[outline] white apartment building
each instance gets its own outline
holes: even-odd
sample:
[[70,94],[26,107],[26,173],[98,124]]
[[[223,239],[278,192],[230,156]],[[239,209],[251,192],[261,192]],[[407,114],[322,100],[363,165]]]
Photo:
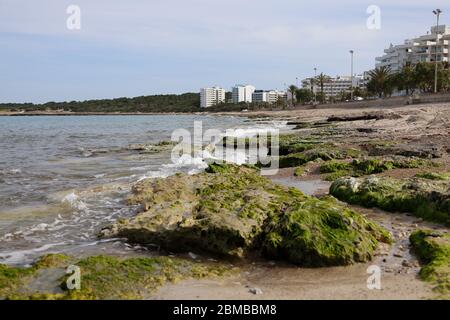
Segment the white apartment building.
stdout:
[[450,28],[445,25],[431,27],[431,32],[417,38],[405,40],[404,44],[398,45],[391,44],[389,48],[384,50],[384,55],[376,58],[376,67],[380,67],[385,66],[390,68],[394,72],[399,72],[406,63],[416,64],[420,62],[434,62],[436,59],[436,51],[437,53],[437,61],[445,62],[449,62],[450,36]]
[[255,90],[253,94],[252,95],[252,102],[257,103],[265,103],[274,104],[280,100],[281,99],[286,100],[287,98],[287,93],[283,91],[271,90]]
[[252,102],[252,95],[256,89],[254,86],[248,85],[236,85],[236,86],[232,88],[232,102],[235,103],[239,103],[243,102],[250,103]]
[[200,104],[201,108],[208,108],[216,105],[221,103],[225,103],[225,93],[226,95],[225,89],[218,87],[211,87],[209,88],[204,88],[200,89]]
[[[337,76],[334,78],[329,78],[328,81],[323,84],[323,90],[324,94],[327,98],[331,97],[335,97],[340,95],[344,92],[350,92],[352,85],[352,76]],[[318,93],[322,91],[320,85],[317,81],[313,82],[313,78],[308,78],[303,80],[302,81],[302,88],[312,90],[310,91]],[[362,75],[358,75],[353,77],[353,88],[359,87],[361,89],[365,89],[366,85],[366,78]]]

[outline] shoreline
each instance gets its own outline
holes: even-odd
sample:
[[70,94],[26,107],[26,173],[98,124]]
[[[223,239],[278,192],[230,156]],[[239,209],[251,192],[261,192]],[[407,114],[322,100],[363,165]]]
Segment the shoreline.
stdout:
[[[154,294],[146,297],[152,299],[326,299],[429,299],[434,297],[431,284],[418,278],[420,267],[418,257],[410,253],[409,235],[414,229],[429,228],[447,232],[448,228],[431,224],[405,213],[391,213],[378,209],[367,209],[342,202],[343,206],[349,207],[389,230],[394,236],[395,241],[391,248],[380,247],[371,262],[338,267],[324,267],[316,269],[301,267],[281,261],[274,262],[269,260],[262,262],[249,260],[235,265],[240,269],[238,274],[212,279],[186,279],[176,283],[169,282]],[[438,172],[450,172],[450,147],[448,143],[450,135],[450,105],[446,104],[443,109],[441,105],[405,106],[397,108],[370,109],[370,112],[382,112],[386,117],[374,120],[360,120],[342,121],[323,126],[323,121],[334,115],[350,115],[367,113],[368,109],[356,110],[319,109],[276,111],[259,113],[221,114],[200,114],[223,116],[251,116],[256,114],[270,117],[273,121],[280,117],[286,117],[311,125],[304,128],[293,130],[288,133],[301,137],[301,143],[307,143],[308,139],[318,140],[328,146],[337,141],[340,147],[335,152],[389,140],[399,144],[401,152],[429,152],[430,157],[434,156],[434,151],[427,148],[430,143],[444,149],[448,146],[447,153],[438,158],[444,164],[440,167],[421,167],[410,169],[391,169],[376,175],[382,178],[409,179],[419,173],[432,170]],[[305,169],[303,174],[294,177],[294,170],[298,165],[282,169],[272,180],[283,185],[282,179],[290,186],[307,182],[324,181],[327,177],[320,170],[321,165],[331,160],[316,159],[301,166]],[[384,285],[382,291],[369,291],[366,287],[366,268],[373,264],[382,265]],[[198,255],[189,253],[186,258],[201,262],[212,259],[209,255]],[[310,193],[320,198],[330,194],[327,188],[322,187]],[[388,149],[388,144],[380,144],[382,151],[388,150],[388,155],[398,151]],[[262,294],[253,294],[248,290],[256,287],[262,290]],[[174,257],[186,257],[181,254],[173,254]],[[125,115],[123,114],[105,114],[109,115]]]
[[284,117],[295,117],[300,114],[310,115],[316,113],[343,114],[350,113],[410,109],[416,109],[441,106],[444,107],[448,106],[450,102],[442,101],[425,101],[415,104],[405,104],[402,99],[402,103],[397,102],[391,105],[383,105],[383,100],[379,101],[375,100],[371,104],[363,105],[359,105],[358,102],[352,103],[343,103],[316,105],[317,106],[307,105],[296,106],[293,108],[272,110],[240,111],[221,111],[211,112],[207,111],[187,112],[90,112],[48,111],[38,111],[20,112],[0,111],[0,117],[5,116],[131,116],[166,115],[192,115],[225,116],[256,117],[271,117],[275,118]]

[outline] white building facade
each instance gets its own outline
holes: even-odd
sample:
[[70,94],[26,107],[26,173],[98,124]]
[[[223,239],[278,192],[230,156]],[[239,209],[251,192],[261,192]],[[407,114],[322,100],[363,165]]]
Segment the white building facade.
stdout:
[[[329,80],[323,83],[323,90],[324,94],[327,98],[340,96],[344,92],[350,92],[352,85],[352,76],[335,76],[337,77],[327,79]],[[314,83],[313,78],[309,78],[302,80],[302,88],[311,90],[312,92],[319,93],[321,92],[321,88],[320,84],[316,81]],[[361,89],[365,89],[367,82],[363,75],[357,75],[353,77],[353,88],[359,87]]]
[[274,104],[278,102],[278,101],[282,99],[282,100],[286,101],[287,97],[287,96],[286,92],[282,91],[272,90],[255,90],[253,94],[252,95],[252,102],[255,103],[265,103]]
[[252,96],[256,88],[254,86],[250,85],[236,85],[236,86],[232,88],[232,102],[235,103],[242,103],[240,102],[251,103],[252,101]]
[[211,87],[209,88],[204,88],[200,89],[200,104],[201,108],[208,108],[217,105],[221,103],[225,103],[225,99],[226,93],[225,89],[218,87]]
[[414,39],[405,40],[404,44],[398,45],[392,45],[387,49],[384,50],[384,55],[376,58],[376,67],[389,67],[394,72],[399,72],[407,63],[416,64],[420,62],[436,62],[436,52],[437,54],[437,61],[442,62],[449,62],[450,38],[450,27],[443,25],[431,27],[431,31],[427,34]]

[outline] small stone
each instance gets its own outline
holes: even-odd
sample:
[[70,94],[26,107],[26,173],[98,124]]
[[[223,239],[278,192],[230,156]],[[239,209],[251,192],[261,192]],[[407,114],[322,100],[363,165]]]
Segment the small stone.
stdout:
[[191,252],[188,253],[188,254],[190,258],[194,259],[194,260],[198,258],[198,255],[195,254]]
[[409,262],[407,260],[403,260],[402,262],[402,266],[404,267],[411,268],[413,265]]
[[403,258],[403,255],[400,253],[394,253],[394,257]]
[[250,287],[249,292],[256,295],[260,295],[263,294],[262,290],[260,288],[254,287],[256,288],[251,288]]

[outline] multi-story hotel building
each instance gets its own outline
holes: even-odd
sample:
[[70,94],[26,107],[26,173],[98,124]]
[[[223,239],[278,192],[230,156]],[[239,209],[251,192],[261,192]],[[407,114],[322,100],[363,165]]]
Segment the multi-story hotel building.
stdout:
[[256,90],[252,95],[252,101],[255,103],[265,103],[274,104],[280,100],[281,99],[286,100],[287,96],[286,92],[282,91],[270,90]]
[[449,62],[450,36],[450,28],[445,25],[431,27],[431,32],[418,38],[405,40],[404,44],[398,45],[392,45],[388,48],[384,50],[384,55],[376,58],[376,67],[380,67],[385,66],[390,68],[392,72],[399,72],[408,62],[414,65],[420,62],[436,62],[436,52],[437,54],[437,61],[442,62]]
[[201,108],[206,108],[214,106],[220,103],[224,103],[225,101],[225,93],[226,95],[225,89],[218,87],[212,87],[208,88],[204,88],[200,89],[200,102]]
[[[352,76],[337,76],[334,78],[330,78],[323,83],[323,90],[324,94],[327,98],[331,97],[335,97],[340,95],[344,92],[350,92],[352,85]],[[313,78],[308,78],[303,80],[302,81],[302,88],[311,90],[313,92],[318,93],[322,91],[320,85],[317,81],[313,81],[312,82]],[[365,76],[361,75],[353,76],[353,88],[359,87],[361,89],[365,89],[366,85],[366,80]]]
[[254,92],[256,88],[254,86],[248,85],[236,85],[236,86],[232,88],[232,102],[235,103],[239,103],[243,102],[250,103],[252,102],[252,95]]

